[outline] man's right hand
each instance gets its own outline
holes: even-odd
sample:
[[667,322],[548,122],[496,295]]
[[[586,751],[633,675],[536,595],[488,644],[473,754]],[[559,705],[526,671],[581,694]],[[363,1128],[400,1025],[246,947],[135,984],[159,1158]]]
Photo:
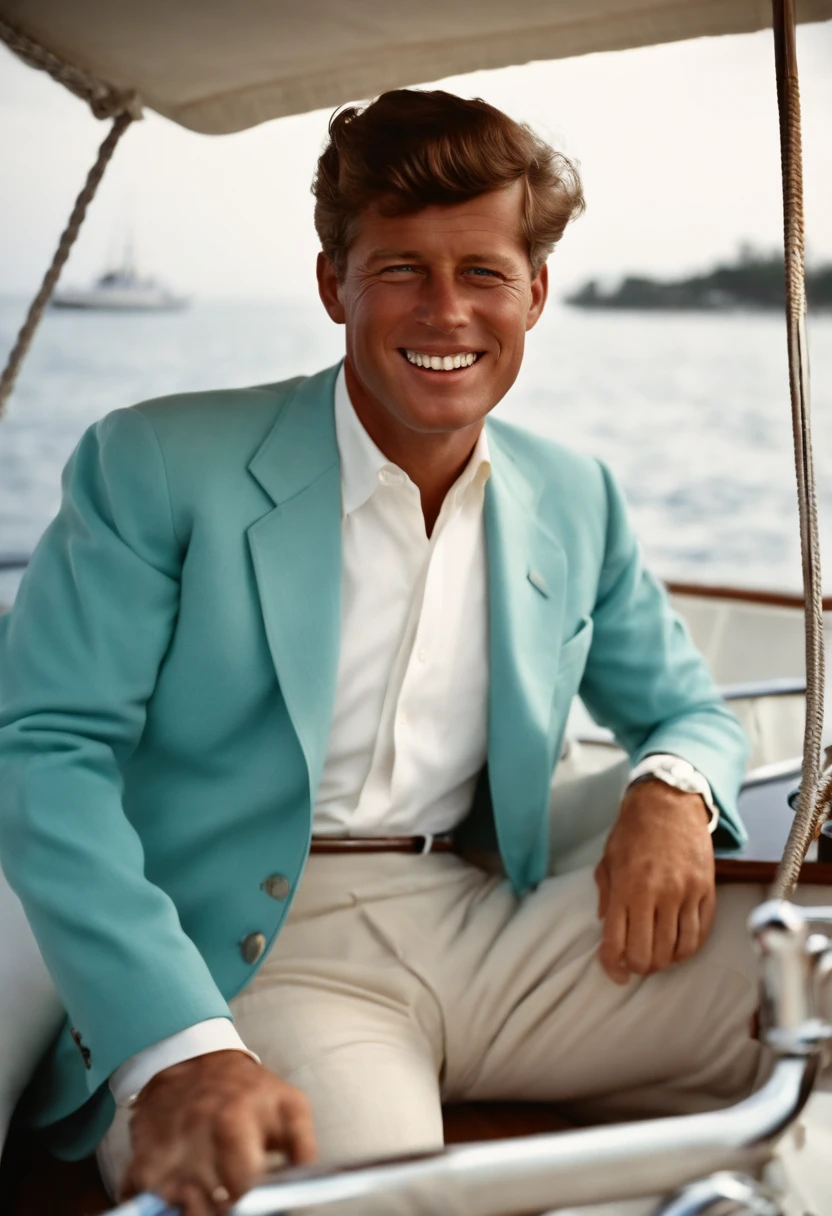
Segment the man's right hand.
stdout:
[[144,1191],[156,1193],[187,1216],[214,1216],[225,1211],[264,1174],[267,1152],[283,1152],[296,1165],[315,1160],[316,1147],[310,1103],[302,1092],[282,1081],[242,1051],[226,1050],[202,1055],[160,1071],[145,1087],[134,1105],[131,1125],[133,1155],[121,1185],[122,1200]]

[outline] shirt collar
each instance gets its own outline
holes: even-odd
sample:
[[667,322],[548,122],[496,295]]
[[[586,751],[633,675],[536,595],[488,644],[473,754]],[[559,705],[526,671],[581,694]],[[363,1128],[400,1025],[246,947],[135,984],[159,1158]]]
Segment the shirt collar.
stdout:
[[[335,429],[341,468],[342,510],[345,517],[359,509],[372,495],[378,487],[380,474],[383,469],[397,469],[372,440],[357,415],[350,399],[347,387],[343,362],[335,381],[334,398]],[[483,487],[490,474],[491,468],[486,430],[483,426],[469,461],[451,492],[460,498],[474,482]]]
[[343,515],[347,516],[360,508],[371,496],[379,484],[379,474],[384,467],[394,467],[373,441],[356,414],[347,389],[344,364],[342,363],[335,383],[334,404],[336,436],[340,459]]

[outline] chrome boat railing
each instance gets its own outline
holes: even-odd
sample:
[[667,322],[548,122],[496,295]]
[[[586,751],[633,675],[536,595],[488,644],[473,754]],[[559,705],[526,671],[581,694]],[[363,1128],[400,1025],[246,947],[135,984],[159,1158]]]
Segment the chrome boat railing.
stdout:
[[[821,1014],[820,991],[832,968],[832,940],[808,929],[813,924],[832,925],[832,907],[803,909],[784,901],[769,901],[754,911],[749,926],[762,963],[762,1037],[777,1057],[769,1079],[754,1095],[731,1107],[714,1112],[455,1147],[437,1153],[335,1169],[289,1169],[269,1177],[237,1202],[232,1216],[280,1216],[313,1210],[334,1216],[506,1216],[660,1195],[671,1196],[660,1203],[655,1216],[686,1216],[720,1210],[759,1216],[780,1216],[781,1207],[753,1178],[771,1156],[776,1142],[801,1111],[810,1093],[824,1044],[832,1038],[832,1026]],[[110,1216],[166,1216],[170,1212],[158,1198],[145,1194],[117,1208]]]

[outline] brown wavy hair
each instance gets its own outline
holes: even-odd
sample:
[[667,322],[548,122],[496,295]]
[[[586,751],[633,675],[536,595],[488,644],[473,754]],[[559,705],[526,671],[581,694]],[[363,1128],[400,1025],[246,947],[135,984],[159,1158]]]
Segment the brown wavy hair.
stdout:
[[329,122],[329,140],[319,159],[312,187],[315,198],[315,225],[324,253],[330,258],[340,279],[345,274],[348,249],[357,235],[361,212],[373,207],[386,216],[413,213],[431,205],[453,205],[522,181],[526,189],[523,222],[533,278],[546,262],[569,222],[584,210],[584,200],[577,166],[532,131],[481,99],[465,99],[441,90],[426,91],[402,89],[386,92],[364,108],[350,107],[336,111]]

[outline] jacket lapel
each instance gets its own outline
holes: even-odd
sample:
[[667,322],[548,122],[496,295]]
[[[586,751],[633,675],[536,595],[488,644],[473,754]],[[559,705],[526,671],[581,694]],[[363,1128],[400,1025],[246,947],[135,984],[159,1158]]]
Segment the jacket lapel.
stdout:
[[302,382],[288,400],[276,422],[249,465],[249,470],[275,504],[275,508],[249,527],[247,532],[268,642],[285,703],[302,748],[309,775],[310,804],[314,799],[324,762],[335,693],[341,626],[341,481],[333,409],[336,367]]
[[[547,847],[549,789],[555,761],[553,754],[553,699],[561,644],[566,598],[567,557],[561,544],[539,521],[534,487],[518,467],[503,438],[489,427],[492,475],[486,487],[485,507],[490,615],[490,666],[488,774],[496,830],[504,865],[515,889],[521,892],[544,878]],[[543,858],[544,872],[538,872]]]

